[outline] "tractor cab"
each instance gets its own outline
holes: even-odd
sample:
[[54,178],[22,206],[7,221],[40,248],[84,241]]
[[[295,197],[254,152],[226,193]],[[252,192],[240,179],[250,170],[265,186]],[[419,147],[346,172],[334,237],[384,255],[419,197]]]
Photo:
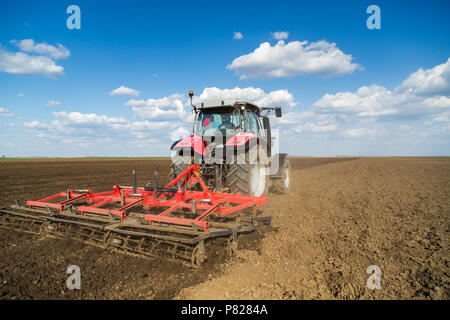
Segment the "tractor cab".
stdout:
[[216,100],[203,102],[196,106],[196,111],[193,128],[193,134],[203,137],[220,136],[232,136],[241,132],[251,133],[259,136],[263,134],[263,127],[260,118],[260,108],[250,103],[234,99]]

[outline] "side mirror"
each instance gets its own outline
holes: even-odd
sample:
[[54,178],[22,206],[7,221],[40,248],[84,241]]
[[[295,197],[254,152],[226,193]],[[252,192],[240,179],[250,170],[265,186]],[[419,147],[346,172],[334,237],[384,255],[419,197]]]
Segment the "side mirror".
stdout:
[[271,132],[270,123],[269,117],[265,116],[261,119],[263,119],[263,125],[265,130],[266,138],[267,150],[267,154],[270,158],[271,154],[272,140]]
[[275,114],[277,118],[283,117],[282,116],[282,114],[281,107],[276,107],[275,110]]

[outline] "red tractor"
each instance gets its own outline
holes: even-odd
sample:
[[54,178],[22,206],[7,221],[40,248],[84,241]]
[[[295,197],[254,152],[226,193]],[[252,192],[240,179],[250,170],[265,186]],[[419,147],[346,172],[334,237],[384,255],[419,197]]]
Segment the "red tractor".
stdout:
[[282,117],[281,107],[261,108],[252,103],[236,99],[225,99],[201,102],[194,105],[192,101],[193,92],[189,91],[194,115],[193,134],[183,139],[177,141],[171,146],[172,154],[172,163],[170,167],[169,177],[171,180],[178,176],[192,164],[200,164],[200,174],[210,190],[221,192],[238,193],[257,197],[267,193],[270,189],[276,192],[283,193],[288,192],[290,181],[289,177],[290,165],[287,154],[283,153],[272,154],[272,133],[268,116],[271,110],[275,111],[276,117]]

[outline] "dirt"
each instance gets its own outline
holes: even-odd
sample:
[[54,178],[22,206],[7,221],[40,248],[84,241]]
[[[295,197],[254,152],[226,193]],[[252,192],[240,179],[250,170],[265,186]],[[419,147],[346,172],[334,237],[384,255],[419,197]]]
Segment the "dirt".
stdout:
[[[201,272],[160,259],[143,259],[115,253],[68,239],[51,239],[0,229],[0,299],[282,299],[450,299],[449,270],[450,158],[292,158],[292,186],[288,195],[270,194],[263,214],[273,215],[273,225],[260,232],[240,239],[240,250],[230,259],[220,258],[220,247]],[[152,181],[153,166],[158,165],[163,178],[167,173],[168,160],[138,160],[43,161],[0,161],[0,206],[30,199],[35,199],[70,188],[90,188],[96,191],[110,190],[113,184],[131,185],[131,167],[137,166],[139,185]],[[78,265],[81,269],[81,290],[67,290],[65,283],[67,277],[66,270],[69,265]],[[365,272],[370,265],[376,265],[381,269],[380,289],[369,289],[365,283],[371,275]]]

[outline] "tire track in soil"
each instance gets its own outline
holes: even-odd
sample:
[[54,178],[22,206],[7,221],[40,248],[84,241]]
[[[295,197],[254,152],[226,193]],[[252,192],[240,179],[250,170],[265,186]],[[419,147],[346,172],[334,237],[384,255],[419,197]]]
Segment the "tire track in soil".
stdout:
[[[220,263],[223,259],[217,259],[219,263],[209,263],[199,272],[195,272],[191,268],[158,258],[140,258],[112,252],[68,239],[48,239],[0,228],[0,299],[171,299],[181,288],[202,282],[221,270]],[[110,190],[114,184],[131,185],[131,168],[136,165],[138,174],[138,185],[152,180],[154,166],[159,165],[162,183],[166,182],[169,160],[123,160],[89,161],[38,161],[0,162],[0,182],[2,186],[0,193],[0,205],[4,206],[13,203],[17,198],[21,203],[30,199],[37,199],[71,188],[89,188],[95,191]],[[81,290],[67,290],[65,282],[68,276],[66,272],[67,267],[73,264],[80,266],[81,272]]]
[[[177,298],[198,299],[426,299],[448,299],[450,295],[449,267],[450,173],[450,158],[362,158],[356,160],[311,167],[293,172],[292,188],[289,197],[271,195],[265,211],[273,215],[273,225],[279,232],[266,234],[262,242],[260,254],[252,250],[240,252],[240,262],[230,261],[226,274],[212,280],[181,291]],[[374,264],[380,266],[382,273],[380,290],[369,290],[366,286],[366,267]]]
[[[293,188],[288,196],[270,194],[265,213],[274,215],[273,227],[260,234],[240,239],[240,250],[235,259],[211,261],[202,272],[159,259],[143,259],[110,252],[71,240],[42,239],[0,228],[0,299],[117,299],[224,298],[322,299],[423,298],[449,299],[449,236],[450,158],[293,158],[292,162],[293,174]],[[15,200],[35,199],[70,188],[90,188],[96,191],[109,190],[113,184],[131,185],[131,167],[137,165],[139,185],[152,180],[154,166],[158,164],[162,178],[167,172],[168,160],[93,160],[87,161],[36,161],[0,162],[0,205],[10,204]],[[370,291],[365,288],[366,275],[365,268],[370,264],[379,264],[382,270],[382,290]],[[82,290],[70,291],[65,288],[66,269],[69,264],[79,264],[82,272]],[[212,249],[219,255],[223,249],[218,246]]]

